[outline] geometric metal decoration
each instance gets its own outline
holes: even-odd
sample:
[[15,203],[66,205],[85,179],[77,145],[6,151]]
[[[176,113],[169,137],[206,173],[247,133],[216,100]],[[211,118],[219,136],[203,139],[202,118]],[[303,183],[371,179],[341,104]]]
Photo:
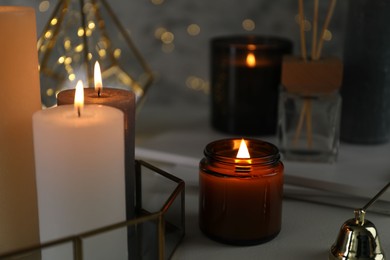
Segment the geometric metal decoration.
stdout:
[[111,8],[105,0],[60,0],[38,41],[38,51],[42,107],[51,107],[56,105],[56,96],[61,90],[74,88],[78,80],[82,80],[86,86],[93,87],[93,67],[95,62],[99,60],[104,86],[128,90],[134,92],[138,109],[153,79],[151,70],[133,43],[130,37]]
[[[8,252],[0,253],[0,259],[26,259],[41,259],[40,252],[44,254],[48,250],[52,250],[53,256],[51,259],[64,259],[64,253],[70,255],[69,259],[77,260],[90,259],[96,258],[88,257],[91,253],[95,255],[97,254],[105,259],[114,259],[113,255],[118,255],[124,253],[116,247],[111,245],[118,240],[109,241],[97,245],[89,242],[94,239],[104,238],[105,236],[122,230],[127,228],[137,231],[132,234],[135,237],[130,240],[135,241],[133,251],[127,251],[129,259],[154,259],[159,260],[170,259],[184,237],[185,233],[185,182],[173,175],[143,161],[135,160],[137,180],[140,180],[137,187],[137,196],[136,208],[139,210],[136,218],[102,227],[92,230],[40,244],[18,249],[14,251]],[[159,187],[159,193],[157,197],[155,187]]]

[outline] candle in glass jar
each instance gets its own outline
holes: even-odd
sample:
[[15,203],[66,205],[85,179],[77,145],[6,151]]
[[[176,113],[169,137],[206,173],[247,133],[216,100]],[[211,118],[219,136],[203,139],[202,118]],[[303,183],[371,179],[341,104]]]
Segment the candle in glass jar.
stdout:
[[[252,139],[243,140],[237,139],[225,139],[209,143],[204,150],[205,156],[200,163],[200,174],[199,183],[200,189],[199,212],[199,220],[200,228],[208,237],[224,243],[240,245],[250,245],[262,243],[272,239],[280,232],[281,223],[283,185],[283,171],[284,167],[280,159],[278,149],[270,143]],[[238,153],[240,146],[249,149],[242,156],[242,150]]]
[[275,37],[247,36],[231,36],[227,37],[219,37],[212,39],[211,45],[211,121],[214,128],[220,131],[233,134],[248,135],[271,135],[276,133],[277,119],[277,111],[281,69],[281,62],[282,56],[291,52],[292,48],[292,44],[289,40]]

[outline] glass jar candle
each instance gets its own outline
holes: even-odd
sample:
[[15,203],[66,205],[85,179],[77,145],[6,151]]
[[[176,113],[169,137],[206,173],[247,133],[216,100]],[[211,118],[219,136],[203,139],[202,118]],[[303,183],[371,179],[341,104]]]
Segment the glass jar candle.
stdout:
[[[277,236],[281,229],[283,185],[283,173],[284,167],[280,159],[278,148],[270,143],[259,140],[251,139],[242,140],[238,139],[225,139],[216,141],[207,145],[204,151],[205,156],[200,163],[200,173],[199,184],[200,188],[199,213],[199,222],[201,231],[212,239],[228,244],[243,245],[250,245],[259,244],[270,240]],[[247,156],[240,156],[237,152],[247,149]],[[239,149],[241,141],[243,148]]]
[[211,42],[211,120],[212,127],[219,131],[237,135],[250,135],[254,136],[265,135],[273,135],[276,133],[278,100],[281,70],[281,63],[283,55],[290,54],[292,50],[292,43],[290,40],[283,38],[253,35],[239,36],[225,36],[213,38]]

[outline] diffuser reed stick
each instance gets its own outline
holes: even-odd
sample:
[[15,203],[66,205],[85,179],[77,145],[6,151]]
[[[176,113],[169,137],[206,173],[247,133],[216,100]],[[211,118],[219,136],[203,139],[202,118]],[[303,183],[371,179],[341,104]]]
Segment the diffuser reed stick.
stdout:
[[300,42],[302,59],[306,61],[307,59],[306,41],[305,36],[305,24],[304,9],[303,0],[298,0],[299,2],[299,17],[300,35]]
[[319,0],[314,0],[313,23],[313,27],[312,25],[313,30],[312,39],[312,47],[311,54],[312,60],[316,55],[317,37],[318,25],[318,14],[319,4]]
[[[321,32],[319,41],[317,38],[318,28],[319,6],[319,0],[314,0],[313,19],[313,29],[311,53],[311,60],[316,61],[320,59],[322,51],[325,35],[331,20],[335,7],[337,0],[330,0],[327,12],[323,26]],[[303,126],[304,120],[306,120],[307,143],[309,148],[312,146],[313,139],[312,132],[312,102],[310,97],[305,98],[301,109],[298,123],[296,131],[294,138],[294,143],[297,143],[300,137]],[[301,55],[303,60],[306,62],[307,60],[307,54],[305,34],[305,24],[304,5],[303,0],[298,0],[299,14],[300,38]]]
[[325,21],[322,29],[321,36],[319,40],[318,46],[316,46],[317,49],[316,54],[314,58],[317,60],[321,58],[321,54],[323,46],[324,38],[325,38],[325,34],[329,26],[331,19],[332,18],[336,3],[336,0],[330,0],[329,4]]

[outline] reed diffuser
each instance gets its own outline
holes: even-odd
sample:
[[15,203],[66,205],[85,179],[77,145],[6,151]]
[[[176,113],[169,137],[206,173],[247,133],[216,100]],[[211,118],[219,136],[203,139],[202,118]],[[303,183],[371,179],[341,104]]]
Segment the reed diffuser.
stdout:
[[336,0],[330,0],[320,33],[318,33],[320,12],[319,11],[319,0],[314,0],[311,48],[310,52],[307,48],[305,27],[304,0],[298,0],[301,56],[285,56],[282,65],[282,77],[281,81],[284,88],[280,96],[279,109],[279,136],[280,149],[287,159],[311,161],[322,161],[333,162],[337,158],[339,138],[339,127],[341,100],[338,91],[341,85],[343,65],[340,59],[336,57],[322,56],[325,35],[328,29],[336,4]]

